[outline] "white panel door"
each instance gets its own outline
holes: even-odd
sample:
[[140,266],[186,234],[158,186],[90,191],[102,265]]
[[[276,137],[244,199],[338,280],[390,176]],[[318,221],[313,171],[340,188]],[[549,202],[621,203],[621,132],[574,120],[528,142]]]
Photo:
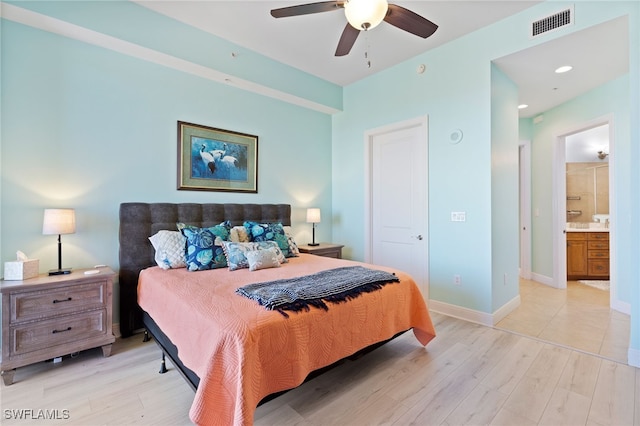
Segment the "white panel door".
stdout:
[[370,184],[371,210],[371,263],[397,268],[411,274],[427,298],[428,245],[427,232],[427,143],[426,118],[386,128],[370,135],[371,180]]

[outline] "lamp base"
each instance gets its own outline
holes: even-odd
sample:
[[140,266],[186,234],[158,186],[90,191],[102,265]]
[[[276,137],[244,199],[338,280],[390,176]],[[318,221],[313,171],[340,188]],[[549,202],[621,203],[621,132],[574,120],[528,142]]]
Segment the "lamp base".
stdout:
[[308,243],[309,246],[319,246],[319,243]]
[[49,270],[48,275],[50,276],[55,275],[59,275],[70,274],[71,272],[71,268],[68,268],[64,269],[55,269]]

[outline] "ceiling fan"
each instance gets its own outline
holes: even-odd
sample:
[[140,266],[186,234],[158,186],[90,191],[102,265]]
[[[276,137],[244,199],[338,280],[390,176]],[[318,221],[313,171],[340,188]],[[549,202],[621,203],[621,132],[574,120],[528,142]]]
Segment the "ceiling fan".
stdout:
[[345,14],[348,22],[344,29],[335,52],[335,56],[343,56],[349,53],[361,31],[366,31],[373,28],[383,21],[403,30],[423,38],[429,37],[437,30],[438,26],[432,22],[410,10],[394,4],[388,4],[387,0],[347,0],[343,1],[328,1],[312,3],[280,8],[271,10],[271,15],[276,18],[288,17],[332,11],[339,9],[345,9]]

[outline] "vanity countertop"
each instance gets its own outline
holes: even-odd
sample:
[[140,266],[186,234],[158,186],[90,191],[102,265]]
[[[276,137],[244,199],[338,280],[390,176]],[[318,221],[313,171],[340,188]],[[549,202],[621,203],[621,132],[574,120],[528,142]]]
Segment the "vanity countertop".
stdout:
[[609,232],[608,224],[595,222],[597,223],[577,222],[566,222],[566,232]]

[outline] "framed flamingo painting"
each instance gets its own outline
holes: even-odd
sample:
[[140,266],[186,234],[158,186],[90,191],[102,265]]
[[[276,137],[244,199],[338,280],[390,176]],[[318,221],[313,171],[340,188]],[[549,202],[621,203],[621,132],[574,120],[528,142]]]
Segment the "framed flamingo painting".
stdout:
[[178,121],[177,190],[223,191],[253,193],[257,193],[258,141],[258,136]]

